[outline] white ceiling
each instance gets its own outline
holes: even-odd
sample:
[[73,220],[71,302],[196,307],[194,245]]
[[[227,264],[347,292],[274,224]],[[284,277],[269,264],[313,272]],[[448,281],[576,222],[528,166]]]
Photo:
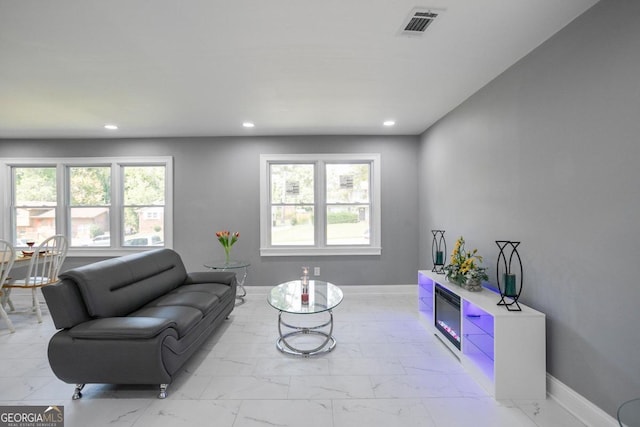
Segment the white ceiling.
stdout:
[[[159,0],[0,0],[0,138],[52,138],[255,135],[419,134],[592,5],[596,0]],[[406,37],[399,32],[414,7],[431,8],[442,13],[421,37]],[[115,132],[103,129],[104,123],[116,123],[121,128]],[[398,123],[392,128],[383,128],[382,121],[391,119]],[[253,130],[241,127],[243,120],[255,122]]]

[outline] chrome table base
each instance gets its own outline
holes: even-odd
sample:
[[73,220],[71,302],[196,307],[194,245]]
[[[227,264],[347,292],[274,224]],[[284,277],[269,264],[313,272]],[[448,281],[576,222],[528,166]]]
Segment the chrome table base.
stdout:
[[[286,323],[282,318],[283,313],[281,310],[278,317],[278,330],[280,336],[276,343],[278,350],[284,353],[292,355],[307,357],[330,352],[334,349],[337,343],[335,339],[332,335],[333,329],[333,315],[331,310],[328,310],[329,320],[322,324],[314,326],[298,326]],[[317,335],[325,339],[319,346],[308,349],[303,349],[296,346],[292,343],[290,338],[302,335]],[[283,327],[293,330],[289,332],[283,333]],[[322,331],[321,329],[328,326],[329,332]]]

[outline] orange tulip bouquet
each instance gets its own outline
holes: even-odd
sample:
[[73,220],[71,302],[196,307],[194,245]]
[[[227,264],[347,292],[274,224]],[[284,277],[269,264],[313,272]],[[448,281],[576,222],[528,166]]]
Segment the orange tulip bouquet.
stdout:
[[225,261],[228,265],[230,258],[230,251],[233,244],[237,241],[239,237],[239,233],[237,232],[232,233],[227,230],[219,231],[215,233],[218,240],[223,247],[225,252]]

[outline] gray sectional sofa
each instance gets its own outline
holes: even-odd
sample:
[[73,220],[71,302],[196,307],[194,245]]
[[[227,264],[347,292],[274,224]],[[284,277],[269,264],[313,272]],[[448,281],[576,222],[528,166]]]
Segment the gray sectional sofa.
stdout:
[[50,339],[48,351],[50,366],[57,377],[65,382],[76,385],[74,399],[80,398],[82,388],[88,383],[129,384],[160,384],[159,398],[166,398],[166,389],[185,362],[197,351],[210,334],[229,316],[235,306],[236,276],[233,272],[210,271],[187,273],[179,255],[171,249],[159,249],[98,262],[61,273],[59,283],[41,288],[58,332]]

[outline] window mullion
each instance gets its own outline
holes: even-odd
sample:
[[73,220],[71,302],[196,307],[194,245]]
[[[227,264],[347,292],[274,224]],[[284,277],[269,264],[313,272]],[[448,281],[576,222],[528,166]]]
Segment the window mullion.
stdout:
[[264,195],[267,200],[266,206],[267,205],[266,209],[263,215],[267,222],[266,226],[262,227],[261,234],[261,241],[272,242],[272,231],[271,227],[273,212],[273,200],[271,190],[272,186],[271,163],[267,162],[265,166],[261,164],[261,168],[266,167],[263,172],[266,174],[266,184],[261,189],[261,193],[265,193]]
[[13,217],[13,202],[9,197],[14,187],[12,178],[10,172],[10,168],[5,163],[0,161],[0,182],[5,182],[9,185],[0,185],[0,203],[3,208],[3,211],[9,215],[0,226],[0,230],[3,236],[10,236],[10,240],[15,244],[15,239],[16,237],[12,231]]
[[163,233],[165,247],[173,247],[173,233],[166,232],[173,229],[173,209],[168,209],[168,206],[173,206],[173,169],[166,163],[163,164],[165,170],[164,193],[164,202],[163,206],[164,210],[163,217]]
[[112,191],[111,195],[112,199],[112,207],[115,206],[112,210],[113,215],[111,221],[111,225],[113,232],[110,234],[112,245],[116,247],[121,247],[123,242],[123,235],[122,224],[124,221],[124,179],[124,165],[119,163],[112,163]]
[[316,212],[315,226],[316,232],[316,247],[320,247],[322,248],[326,246],[327,238],[326,213],[327,206],[326,205],[326,163],[323,161],[316,161],[315,166],[317,171],[314,186],[314,190],[316,195],[315,202],[316,204],[315,208]]
[[56,205],[55,226],[56,234],[61,234],[67,237],[71,242],[70,229],[70,189],[68,169],[67,165],[63,163],[58,163],[56,166]]

